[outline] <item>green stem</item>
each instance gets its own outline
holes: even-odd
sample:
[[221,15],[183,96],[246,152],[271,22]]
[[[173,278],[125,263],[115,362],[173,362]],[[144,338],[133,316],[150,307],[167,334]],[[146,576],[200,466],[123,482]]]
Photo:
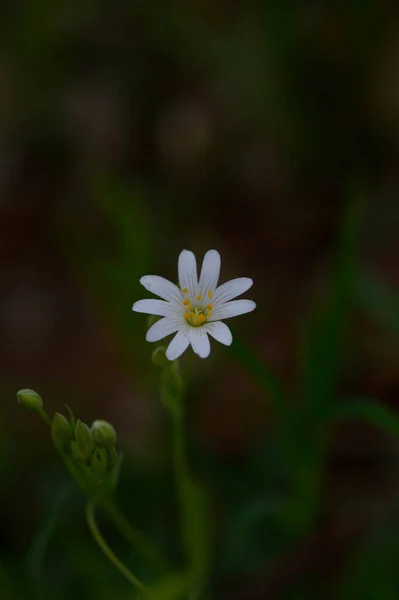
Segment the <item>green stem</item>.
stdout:
[[181,541],[188,563],[188,585],[191,591],[195,595],[200,587],[204,585],[207,573],[209,556],[209,525],[206,500],[203,490],[193,481],[190,473],[187,459],[184,429],[184,418],[182,412],[173,412],[172,417],[172,441],[173,467],[179,511]]
[[[113,499],[109,498],[98,499],[97,503],[107,514],[112,521],[118,531],[122,535],[131,543],[134,548],[160,571],[166,571],[170,568],[162,555],[145,537],[140,531],[130,523],[120,510]],[[63,453],[61,454],[65,465],[76,482],[88,496],[92,496],[92,491],[88,485],[85,476],[70,458]]]
[[73,460],[72,460],[70,456],[66,455],[64,452],[60,452],[61,457],[65,465],[71,476],[75,481],[80,488],[87,494],[89,493],[89,489],[85,479],[84,475]]
[[182,413],[171,412],[172,420],[172,455],[174,474],[180,510],[179,512],[181,517],[183,530],[186,522],[187,505],[186,494],[187,484],[190,478],[189,474],[184,434],[183,417]]
[[147,558],[148,562],[150,562],[160,571],[168,571],[169,565],[162,555],[145,537],[142,533],[129,522],[112,499],[105,499],[100,505],[112,521],[119,533],[125,537],[132,545],[132,546],[137,548],[141,555]]
[[208,568],[209,558],[209,510],[205,491],[192,479],[187,458],[187,451],[185,431],[185,415],[183,397],[189,381],[186,372],[186,381],[182,381],[175,362],[171,367],[165,369],[161,381],[163,402],[170,417],[172,466],[179,512],[179,527],[181,543],[188,565],[188,584],[195,595],[200,587],[204,584]]
[[43,408],[38,411],[38,412],[40,416],[44,421],[47,425],[51,426],[51,422],[52,422],[49,416],[45,410],[44,408]]
[[[170,568],[167,562],[154,546],[150,543],[140,531],[130,523],[120,510],[113,499],[108,497],[98,500],[97,504],[104,510],[112,521],[119,533],[125,537],[138,551],[143,556],[147,558],[148,562],[153,564],[159,571],[166,571]],[[64,453],[60,452],[61,456],[66,467],[72,477],[85,494],[90,497],[92,496],[94,484],[87,481],[88,473],[83,473],[74,460]]]
[[96,505],[95,501],[89,501],[86,507],[86,518],[89,529],[95,541],[108,559],[130,583],[149,598],[156,600],[157,596],[153,593],[151,589],[133,574],[118,558],[106,543],[97,525],[95,517],[95,511]]

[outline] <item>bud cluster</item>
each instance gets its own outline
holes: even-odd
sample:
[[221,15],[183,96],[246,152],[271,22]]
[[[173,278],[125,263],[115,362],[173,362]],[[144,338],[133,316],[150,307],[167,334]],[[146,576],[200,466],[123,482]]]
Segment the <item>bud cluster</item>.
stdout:
[[18,401],[25,409],[37,412],[50,426],[52,440],[66,461],[73,462],[84,481],[86,487],[96,487],[103,484],[112,488],[116,485],[121,460],[116,450],[117,435],[114,427],[105,420],[95,420],[90,427],[79,419],[76,420],[70,408],[67,405],[67,416],[57,411],[51,420],[44,409],[42,398],[35,391],[28,389],[22,389],[17,394]]
[[103,420],[95,420],[91,427],[79,419],[74,426],[68,419],[59,413],[56,413],[52,422],[52,437],[54,442],[60,451],[66,452],[71,451],[73,458],[89,467],[92,474],[96,479],[101,479],[109,475],[115,466],[117,461],[117,453],[115,446],[117,437],[114,427],[109,423]]

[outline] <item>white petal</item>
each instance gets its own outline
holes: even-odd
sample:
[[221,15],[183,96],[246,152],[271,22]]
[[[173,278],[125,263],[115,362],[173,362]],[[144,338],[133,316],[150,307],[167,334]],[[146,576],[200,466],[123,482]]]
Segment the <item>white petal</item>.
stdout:
[[231,280],[223,284],[217,288],[215,292],[213,301],[214,307],[218,304],[227,302],[240,295],[246,292],[254,284],[252,279],[243,277]]
[[205,325],[206,331],[215,339],[219,342],[227,346],[230,346],[232,342],[232,335],[229,327],[220,321],[216,322],[210,322]]
[[178,302],[180,305],[183,300],[183,297],[181,292],[177,286],[163,277],[153,275],[149,275],[141,278],[140,283],[149,291],[165,300]]
[[171,334],[177,332],[182,325],[182,322],[177,320],[171,319],[166,317],[161,319],[151,326],[146,335],[146,340],[149,342],[156,342]]
[[197,293],[198,288],[197,269],[195,255],[190,251],[184,250],[179,254],[178,265],[178,274],[180,286],[182,290],[187,288],[189,296],[193,303]]
[[225,303],[217,307],[212,314],[209,321],[216,321],[233,317],[253,311],[256,307],[255,301],[247,300],[243,299]]
[[167,316],[176,317],[178,313],[175,306],[168,302],[162,300],[152,299],[143,299],[145,300],[140,300],[134,303],[132,309],[136,312],[159,316]]
[[187,348],[190,342],[189,338],[189,334],[188,327],[184,326],[178,332],[170,343],[167,349],[166,353],[166,357],[171,361],[176,359],[180,357]]
[[214,292],[216,288],[219,277],[220,272],[221,260],[219,252],[215,250],[209,250],[205,255],[203,261],[200,278],[199,285],[199,292],[204,298],[209,290]]
[[210,344],[208,336],[204,327],[193,328],[192,326],[189,331],[190,342],[195,353],[202,358],[206,358],[210,353]]

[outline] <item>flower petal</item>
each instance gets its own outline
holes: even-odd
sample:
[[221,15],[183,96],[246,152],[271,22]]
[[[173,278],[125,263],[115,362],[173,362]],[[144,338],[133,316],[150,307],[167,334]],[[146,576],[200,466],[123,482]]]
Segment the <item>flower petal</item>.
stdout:
[[247,300],[243,299],[225,303],[217,307],[213,312],[209,320],[211,322],[229,318],[233,317],[253,311],[256,307],[255,301]]
[[181,292],[177,286],[163,277],[152,275],[148,275],[141,278],[140,282],[147,290],[156,295],[168,301],[176,301],[180,305],[183,300],[183,297]]
[[223,284],[217,288],[215,292],[213,301],[214,307],[219,304],[227,302],[240,295],[246,292],[253,284],[253,280],[249,278],[242,277],[231,280]]
[[136,312],[159,316],[167,316],[176,317],[178,313],[175,307],[168,302],[162,300],[152,299],[144,299],[138,301],[134,303],[132,309]]
[[152,325],[147,332],[146,337],[147,342],[156,342],[173,333],[174,333],[180,329],[182,325],[182,321],[179,321],[175,319],[171,319],[166,317],[161,319]]
[[199,293],[203,298],[210,289],[213,294],[216,288],[220,273],[221,259],[219,252],[215,250],[209,250],[205,255],[203,261],[199,284]]
[[166,353],[166,357],[171,361],[176,359],[180,357],[187,348],[190,342],[189,335],[188,327],[182,327],[178,332],[170,343],[167,349]]
[[215,339],[219,342],[227,346],[230,346],[232,342],[232,335],[230,330],[227,325],[220,321],[210,322],[205,325],[206,331]]
[[195,297],[197,294],[198,287],[197,268],[195,256],[192,251],[184,250],[179,254],[178,265],[178,276],[181,289],[187,289],[191,301],[194,302]]
[[207,334],[205,328],[201,327],[196,328],[191,326],[189,333],[190,342],[195,353],[202,358],[208,357],[210,353],[210,342]]

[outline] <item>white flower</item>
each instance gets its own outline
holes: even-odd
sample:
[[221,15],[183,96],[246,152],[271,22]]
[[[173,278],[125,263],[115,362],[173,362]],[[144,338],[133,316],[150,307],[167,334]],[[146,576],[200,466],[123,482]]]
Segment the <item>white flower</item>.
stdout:
[[253,282],[251,278],[236,278],[217,287],[221,263],[220,254],[215,250],[209,250],[205,255],[200,276],[198,282],[196,259],[192,251],[182,250],[178,260],[178,275],[180,287],[159,276],[149,275],[141,278],[140,283],[149,291],[163,299],[152,299],[138,300],[133,306],[133,311],[164,317],[149,328],[146,337],[147,341],[156,342],[173,333],[177,333],[167,348],[166,356],[170,360],[175,360],[191,345],[195,353],[202,358],[206,358],[210,353],[210,343],[208,334],[224,345],[229,346],[232,342],[231,330],[221,320],[247,313],[255,309],[256,305],[253,301],[245,299],[230,301],[245,292],[252,286]]

